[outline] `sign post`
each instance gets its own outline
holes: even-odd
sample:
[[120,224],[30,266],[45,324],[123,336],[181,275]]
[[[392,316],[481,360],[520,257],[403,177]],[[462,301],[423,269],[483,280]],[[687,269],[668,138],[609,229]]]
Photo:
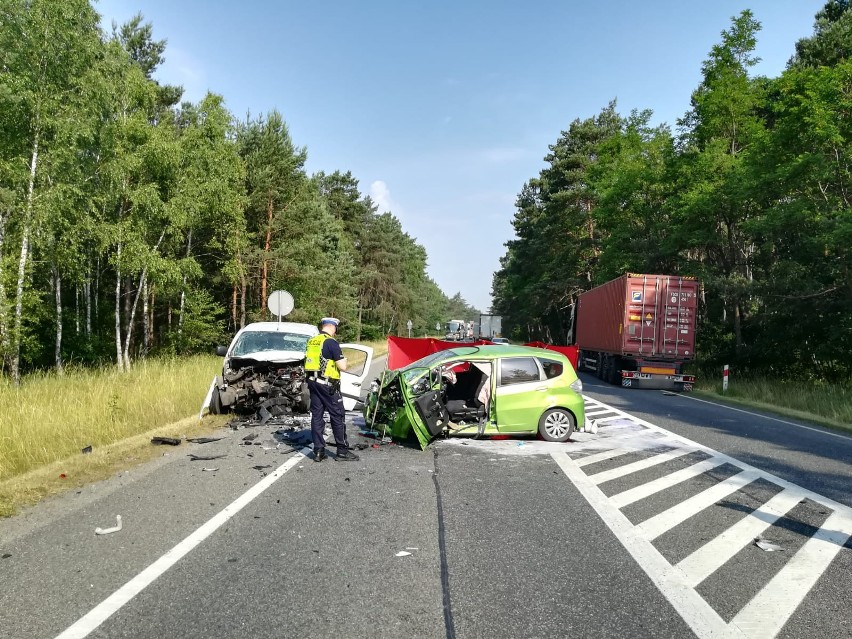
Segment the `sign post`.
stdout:
[[728,388],[729,372],[729,365],[724,365],[723,374],[722,391],[723,393],[727,392]]
[[413,325],[412,319],[411,321],[410,319],[407,321],[408,337],[411,338],[411,333]]

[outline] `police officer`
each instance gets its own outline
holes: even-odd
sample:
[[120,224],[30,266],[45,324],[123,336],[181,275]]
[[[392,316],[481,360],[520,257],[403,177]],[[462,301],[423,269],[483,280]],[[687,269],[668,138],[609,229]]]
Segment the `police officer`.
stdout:
[[348,449],[345,427],[345,412],[340,387],[340,371],[347,370],[347,361],[343,354],[339,344],[334,338],[340,320],[327,316],[320,321],[320,333],[307,342],[305,370],[310,393],[311,427],[315,462],[320,462],[326,457],[324,431],[324,412],[328,412],[337,447],[336,461],[356,461],[360,458]]

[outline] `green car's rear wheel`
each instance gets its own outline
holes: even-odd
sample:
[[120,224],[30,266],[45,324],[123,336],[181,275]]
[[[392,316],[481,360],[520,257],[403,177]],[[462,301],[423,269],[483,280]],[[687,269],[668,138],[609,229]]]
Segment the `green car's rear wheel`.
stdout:
[[574,431],[576,425],[574,416],[567,410],[560,408],[554,408],[546,411],[541,417],[539,421],[539,433],[545,441],[558,442],[566,442]]

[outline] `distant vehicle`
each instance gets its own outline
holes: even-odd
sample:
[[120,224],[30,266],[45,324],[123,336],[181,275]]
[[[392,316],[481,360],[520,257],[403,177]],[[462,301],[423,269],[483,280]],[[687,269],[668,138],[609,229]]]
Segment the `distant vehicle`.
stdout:
[[694,359],[697,300],[700,286],[696,278],[677,276],[638,274],[627,274],[579,295],[576,311],[576,345],[580,350],[578,368],[592,371],[602,380],[627,387],[665,389],[680,391],[692,390],[695,377],[683,373],[683,364]]
[[507,345],[511,344],[507,338],[499,337],[494,337],[489,340],[494,344],[498,344]]
[[502,315],[482,314],[479,316],[478,329],[478,334],[481,339],[493,341],[493,338],[502,334]]
[[463,320],[454,319],[445,323],[445,341],[459,341],[467,337],[467,323]]
[[582,385],[568,357],[553,351],[522,346],[486,345],[482,346],[458,346],[428,355],[400,369],[386,373],[381,384],[374,380],[365,407],[364,418],[376,428],[380,425],[395,439],[401,441],[414,436],[423,449],[434,438],[443,434],[456,435],[540,434],[546,441],[567,442],[577,425],[585,422]]
[[[217,346],[216,354],[224,357],[222,375],[214,381],[209,404],[210,413],[217,414],[231,412],[250,414],[266,409],[274,417],[288,412],[307,413],[309,409],[309,395],[304,368],[306,345],[308,340],[319,333],[316,326],[302,323],[282,322],[258,322],[247,325],[236,334],[229,347]],[[347,410],[354,410],[360,391],[360,387],[367,375],[373,352],[371,347],[352,344],[340,344],[347,358],[352,358],[351,351],[362,353],[365,361],[362,371],[341,372],[341,391],[344,396],[344,405]]]

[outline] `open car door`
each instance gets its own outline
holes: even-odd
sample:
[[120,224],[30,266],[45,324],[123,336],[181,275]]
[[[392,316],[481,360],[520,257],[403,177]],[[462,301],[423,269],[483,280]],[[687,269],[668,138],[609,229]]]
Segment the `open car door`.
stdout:
[[359,344],[341,344],[341,350],[347,359],[348,371],[341,371],[341,392],[343,396],[344,408],[348,410],[354,410],[362,394],[361,388],[368,375],[373,356],[373,348]]
[[[432,439],[441,433],[448,420],[446,409],[441,400],[440,381],[439,369],[421,369],[425,372],[411,385],[402,380],[400,384],[405,402],[405,410],[412,428],[422,449],[426,447]],[[406,369],[410,371],[419,369]]]

